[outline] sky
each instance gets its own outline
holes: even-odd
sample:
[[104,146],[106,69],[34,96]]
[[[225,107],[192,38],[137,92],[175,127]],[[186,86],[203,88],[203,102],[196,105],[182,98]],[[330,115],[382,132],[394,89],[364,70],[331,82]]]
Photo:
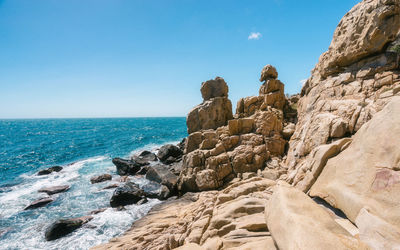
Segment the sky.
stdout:
[[48,0],[0,0],[0,118],[135,117],[186,116],[190,109],[202,102],[200,90],[201,83],[217,76],[223,77],[229,86],[229,96],[235,108],[237,101],[242,97],[258,95],[260,72],[264,65],[271,64],[277,68],[280,80],[285,84],[285,93],[294,94],[300,92],[302,80],[307,79],[322,53],[328,49],[335,29],[341,18],[359,1],[351,0],[247,0]]

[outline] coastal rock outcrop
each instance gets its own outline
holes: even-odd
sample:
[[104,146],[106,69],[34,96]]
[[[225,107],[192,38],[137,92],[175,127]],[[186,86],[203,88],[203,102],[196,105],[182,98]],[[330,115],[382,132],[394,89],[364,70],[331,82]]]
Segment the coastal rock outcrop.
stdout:
[[221,126],[226,125],[228,120],[232,119],[232,106],[231,102],[228,98],[228,87],[226,83],[223,78],[217,77],[213,80],[210,80],[202,83],[201,90],[203,98],[203,103],[193,108],[189,113],[187,117],[187,125],[189,134],[200,130],[207,129],[215,129]]
[[291,183],[301,181],[305,174],[299,169],[304,169],[305,160],[309,162],[310,155],[316,148],[341,138],[352,136],[394,97],[400,95],[400,70],[396,64],[396,53],[391,50],[394,44],[399,43],[400,39],[400,0],[364,0],[352,8],[342,19],[337,27],[329,50],[321,56],[317,65],[311,75],[302,88],[301,97],[297,105],[298,119],[295,130],[289,141],[289,148],[286,162],[289,168],[287,181]]
[[143,190],[139,188],[136,184],[130,182],[126,182],[123,186],[118,187],[115,189],[110,201],[111,208],[112,207],[124,206],[127,205],[134,204],[141,200],[145,197],[145,194]]
[[133,175],[137,173],[141,168],[142,166],[150,164],[147,162],[138,162],[134,160],[129,160],[118,158],[114,158],[113,157],[112,162],[116,167],[117,169],[117,173],[120,175]]
[[41,175],[47,175],[54,172],[59,172],[64,168],[60,166],[54,166],[52,167],[51,167],[41,170],[36,174]]
[[165,163],[167,164],[172,163],[181,159],[183,153],[181,149],[177,146],[170,144],[166,144],[168,145],[163,145],[159,150],[157,154],[157,156],[161,162]]
[[82,217],[70,219],[62,219],[58,220],[51,225],[46,229],[45,236],[46,240],[49,241],[55,240],[64,236],[70,233],[71,233],[94,218],[91,216],[84,216]]
[[[205,129],[190,133],[187,139],[183,159],[183,166],[179,181],[179,189],[184,192],[191,191],[200,191],[216,189],[235,177],[239,174],[247,172],[257,172],[257,170],[264,168],[267,161],[271,156],[279,156],[284,153],[286,141],[282,138],[283,122],[283,114],[282,109],[286,99],[284,95],[283,84],[278,80],[271,77],[277,77],[276,69],[269,64],[263,69],[261,79],[265,80],[260,89],[260,96],[243,98],[238,103],[237,112],[234,119],[230,119],[225,126],[221,126],[215,129]],[[190,120],[190,113],[187,119]]]

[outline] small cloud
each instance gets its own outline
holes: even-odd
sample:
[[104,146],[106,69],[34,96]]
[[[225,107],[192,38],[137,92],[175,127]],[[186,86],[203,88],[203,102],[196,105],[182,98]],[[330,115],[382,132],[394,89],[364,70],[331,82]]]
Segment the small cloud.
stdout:
[[248,35],[248,40],[259,40],[261,37],[262,36],[260,32],[251,32],[249,36]]
[[302,79],[304,80],[300,80],[300,83],[302,87],[304,86],[308,79]]

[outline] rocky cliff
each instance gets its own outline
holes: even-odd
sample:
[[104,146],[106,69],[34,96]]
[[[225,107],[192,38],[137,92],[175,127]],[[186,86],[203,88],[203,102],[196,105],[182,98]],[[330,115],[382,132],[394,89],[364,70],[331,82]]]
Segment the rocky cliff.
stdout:
[[394,48],[400,47],[400,0],[364,0],[352,8],[339,23],[328,51],[324,53],[298,96],[284,98],[284,84],[278,80],[278,71],[272,66],[267,64],[261,71],[259,95],[239,99],[234,116],[226,82],[220,77],[202,84],[201,91],[204,101],[189,113],[187,121],[189,135],[185,144],[182,168],[177,185],[181,198],[172,198],[152,210],[149,215],[136,222],[130,231],[97,249],[324,249],[400,249],[400,145],[400,83],[399,56]]

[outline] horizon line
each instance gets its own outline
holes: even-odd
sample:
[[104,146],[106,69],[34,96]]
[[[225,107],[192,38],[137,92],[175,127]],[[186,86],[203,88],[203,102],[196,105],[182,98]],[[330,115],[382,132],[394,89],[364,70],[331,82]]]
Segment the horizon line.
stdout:
[[186,118],[186,116],[114,116],[116,117],[110,116],[112,117],[38,117],[26,118],[22,117],[14,118],[1,118],[0,116],[0,120],[42,120],[61,119],[120,119],[127,118],[125,119],[134,118]]

